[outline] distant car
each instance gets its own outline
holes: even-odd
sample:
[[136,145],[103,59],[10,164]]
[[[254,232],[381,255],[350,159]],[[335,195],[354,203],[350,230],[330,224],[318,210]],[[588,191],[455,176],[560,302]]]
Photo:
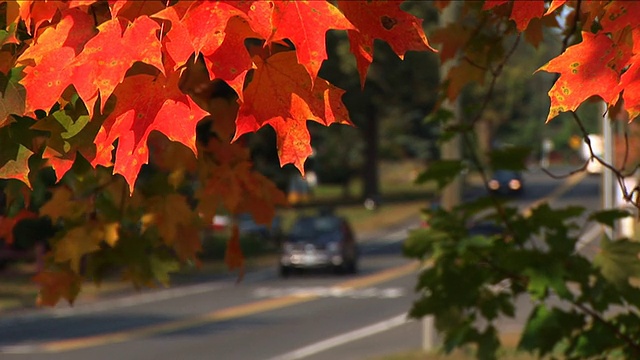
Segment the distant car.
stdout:
[[[282,236],[281,217],[277,215],[274,216],[271,225],[260,224],[255,221],[250,213],[244,213],[237,216],[237,222],[240,236],[253,236],[265,239],[279,241]],[[232,217],[228,215],[218,215],[220,214],[214,216],[208,226],[208,230],[212,230],[217,232],[224,231],[228,231],[233,223]]]
[[282,236],[281,219],[278,215],[275,215],[270,226],[256,223],[253,217],[250,213],[243,213],[237,217],[239,231],[240,235],[254,236],[263,239],[267,239],[276,241],[280,240]]
[[517,171],[507,170],[496,170],[493,175],[490,181],[489,179],[488,185],[489,189],[494,193],[504,195],[513,195],[522,193],[524,184],[521,172]]
[[351,227],[344,218],[331,214],[329,215],[301,216],[293,224],[282,245],[279,266],[281,276],[285,277],[289,275],[293,269],[330,268],[338,272],[357,273],[359,250]]

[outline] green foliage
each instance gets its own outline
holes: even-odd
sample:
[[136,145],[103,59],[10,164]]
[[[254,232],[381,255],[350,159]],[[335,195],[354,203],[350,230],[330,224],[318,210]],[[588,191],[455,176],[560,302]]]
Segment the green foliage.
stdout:
[[435,181],[439,189],[443,188],[456,178],[465,168],[465,162],[458,160],[438,160],[429,164],[428,168],[417,177],[416,182],[418,184],[424,184],[430,181]]
[[[523,296],[532,299],[534,306],[525,324],[518,348],[538,356],[562,354],[569,359],[604,358],[618,355],[622,358],[637,358],[640,335],[636,314],[628,305],[640,303],[640,291],[629,280],[640,278],[640,244],[625,239],[601,241],[601,250],[593,260],[576,249],[579,234],[583,232],[579,224],[585,211],[582,207],[551,208],[546,202],[524,214],[502,202],[486,197],[447,211],[442,209],[424,210],[430,227],[413,230],[404,246],[404,255],[424,261],[425,268],[419,276],[416,288],[419,295],[410,312],[411,317],[435,316],[437,329],[443,333],[443,347],[446,353],[473,343],[477,348],[476,357],[480,359],[496,359],[501,345],[496,329],[499,319],[513,318]],[[623,216],[623,212],[610,211],[591,213],[590,219],[610,222]],[[486,232],[467,224],[488,222],[499,225]]]
[[596,221],[611,228],[613,228],[615,221],[628,217],[633,215],[629,211],[622,209],[608,209],[601,211],[595,212],[590,216],[590,220]]
[[531,149],[528,147],[509,146],[499,149],[492,150],[489,154],[490,162],[492,169],[501,169],[517,171],[526,170],[526,162],[531,153]]
[[594,264],[599,268],[604,278],[622,290],[629,288],[629,278],[640,278],[640,243],[631,241],[624,239],[612,241],[604,237],[601,240],[601,250],[594,260]]

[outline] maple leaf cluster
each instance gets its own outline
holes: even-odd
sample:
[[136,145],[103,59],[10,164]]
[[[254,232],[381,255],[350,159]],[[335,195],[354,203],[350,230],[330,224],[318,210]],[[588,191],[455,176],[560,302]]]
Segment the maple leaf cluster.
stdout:
[[[195,151],[195,125],[207,114],[178,89],[179,77],[194,54],[203,57],[210,79],[223,80],[237,92],[239,105],[235,138],[269,124],[277,133],[281,164],[293,163],[302,173],[304,162],[311,152],[306,121],[313,120],[323,124],[350,123],[349,116],[341,101],[343,92],[317,76],[322,63],[326,59],[325,36],[329,29],[347,30],[363,81],[373,57],[373,40],[379,38],[389,42],[400,57],[408,50],[430,50],[419,20],[399,9],[399,2],[381,2],[339,1],[337,7],[325,1],[180,1],[169,6],[162,1],[90,1],[6,1],[8,23],[24,25],[33,38],[26,41],[26,49],[16,54],[15,65],[23,66],[22,77],[16,85],[24,88],[24,111],[6,113],[0,124],[9,124],[8,114],[34,116],[36,110],[49,112],[54,105],[63,103],[70,88],[84,103],[91,119],[100,114],[107,116],[96,137],[94,155],[80,151],[94,166],[113,166],[114,173],[125,176],[132,190],[139,170],[148,160],[146,140],[150,132],[155,130]],[[48,149],[46,156],[61,179],[75,161],[75,149],[62,153]],[[104,112],[109,99],[116,99],[115,110]],[[114,160],[110,155],[117,139],[118,143]],[[16,178],[28,169],[13,170]],[[3,41],[10,44],[17,41],[15,36]],[[256,46],[246,47],[248,39]]]
[[[10,242],[13,228],[18,221],[37,216],[49,218],[58,228],[50,242],[49,267],[34,279],[43,287],[40,302],[53,305],[61,298],[73,301],[84,273],[99,278],[108,263],[118,262],[127,269],[122,275],[137,285],[150,285],[154,279],[164,283],[169,272],[176,269],[171,256],[182,262],[196,261],[202,246],[198,229],[222,207],[231,214],[250,212],[258,222],[269,224],[276,207],[285,203],[284,194],[254,169],[241,137],[269,125],[276,133],[280,165],[293,164],[304,174],[304,161],[312,154],[307,120],[327,125],[351,123],[342,99],[343,91],[317,75],[327,55],[325,43],[327,30],[347,31],[363,85],[372,60],[374,39],[386,40],[401,59],[408,50],[432,50],[421,26],[422,20],[400,9],[401,1],[300,1],[32,0],[0,0],[0,178],[18,180],[34,190],[43,168],[52,168],[57,181],[48,189],[49,199],[36,210],[28,211],[31,200],[28,189],[13,184],[5,190],[13,216],[0,224],[1,234]],[[231,98],[211,99],[200,90],[221,81],[236,92]],[[226,258],[230,268],[243,266],[237,235],[230,238]],[[198,141],[195,129],[206,123],[214,139]],[[185,194],[184,184],[198,184],[195,193]],[[141,176],[146,165],[161,175]],[[82,264],[87,255],[94,256],[90,265]],[[189,78],[198,72],[198,82]]]
[[[640,50],[640,25],[637,20],[640,15],[640,4],[634,1],[597,1],[539,0],[525,1],[503,0],[486,0],[479,7],[472,2],[465,2],[461,17],[473,12],[482,19],[485,29],[493,27],[501,39],[521,32],[527,41],[537,47],[542,40],[544,27],[555,28],[575,44],[570,46],[560,55],[541,66],[539,70],[558,74],[557,80],[549,91],[550,107],[547,122],[563,112],[575,111],[583,102],[598,97],[607,103],[612,113],[622,110],[626,112],[630,121],[638,117],[640,112],[638,58]],[[504,64],[498,64],[493,55],[505,53],[502,42],[489,43],[477,29],[465,27],[464,21],[455,21],[436,31],[430,41],[442,44],[441,59],[446,62],[459,56],[462,60],[452,67],[446,76],[446,93],[448,99],[455,99],[465,85],[471,82],[483,83],[488,73],[495,76]],[[443,8],[449,5],[449,1],[437,2]],[[476,46],[479,42],[485,46]]]
[[[580,39],[539,70],[560,74],[549,93],[551,104],[547,122],[563,111],[572,111],[589,98],[599,96],[613,108],[626,110],[631,120],[640,115],[640,25],[640,4],[630,1],[507,0],[467,1],[459,16],[479,16],[484,30],[466,28],[465,21],[455,21],[434,32],[428,42],[420,19],[400,9],[401,1],[238,1],[94,0],[26,1],[0,0],[0,178],[18,180],[33,189],[43,168],[52,168],[56,176],[47,201],[36,212],[29,210],[31,201],[28,189],[13,185],[5,191],[12,214],[0,224],[0,234],[9,242],[16,222],[36,216],[46,217],[61,226],[51,240],[50,263],[54,265],[35,279],[45,287],[42,303],[54,303],[62,297],[72,301],[83,271],[82,260],[87,254],[96,255],[94,275],[115,259],[127,267],[124,277],[144,286],[154,279],[164,282],[175,267],[172,257],[182,262],[195,261],[201,246],[197,229],[222,207],[232,214],[251,212],[258,221],[266,224],[285,197],[269,180],[254,170],[242,136],[268,126],[275,131],[281,165],[293,164],[304,174],[304,162],[312,152],[307,121],[326,125],[351,123],[342,99],[345,92],[317,75],[327,55],[325,43],[328,30],[346,31],[363,86],[373,59],[375,39],[385,41],[401,59],[407,51],[434,51],[429,42],[440,43],[441,60],[460,59],[444,77],[443,95],[454,100],[469,81],[483,82],[488,72],[496,77],[504,63],[496,63],[504,53],[502,38],[522,35],[536,47],[543,39],[543,27],[563,28]],[[232,236],[227,253],[229,267],[243,266],[237,236]],[[202,89],[222,82],[232,90],[233,96],[212,99]],[[206,123],[214,139],[197,141],[196,128]],[[451,6],[452,1],[442,0],[432,3],[441,10]],[[145,163],[160,175],[142,176]],[[198,184],[196,192],[187,194],[184,184]],[[495,35],[484,31],[493,26]]]

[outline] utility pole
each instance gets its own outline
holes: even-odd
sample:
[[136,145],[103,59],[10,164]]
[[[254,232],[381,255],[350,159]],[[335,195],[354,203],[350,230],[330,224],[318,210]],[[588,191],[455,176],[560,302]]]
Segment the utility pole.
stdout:
[[[423,318],[422,322],[423,332],[422,347],[424,351],[432,351],[439,347],[441,342],[435,326],[435,321],[433,315],[428,315]],[[458,175],[450,184],[443,189],[440,204],[443,209],[447,211],[451,210],[460,203],[461,195],[461,179]],[[444,160],[460,160],[461,156],[460,148],[461,144],[460,135],[456,134],[454,137],[442,145],[441,150],[441,158]],[[441,27],[445,27],[449,24],[458,20],[461,10],[461,1],[452,1],[449,5],[441,14],[439,24]],[[460,117],[459,102],[458,100],[451,102],[445,99],[441,105],[442,108],[450,111],[453,115],[453,119],[449,120],[448,124],[459,122]],[[459,57],[457,55],[455,58],[441,65],[440,70],[441,77],[448,72],[457,62]]]
[[[603,159],[607,164],[612,165],[614,164],[613,143],[613,133],[612,129],[613,123],[611,120],[607,110],[607,104],[603,101],[603,110],[604,108],[602,125],[603,139]],[[614,181],[614,173],[609,169],[603,166],[602,173],[602,206],[604,210],[610,209],[614,209],[614,187],[613,189]],[[610,229],[606,228],[605,232],[610,239],[612,239],[615,233],[615,228]]]

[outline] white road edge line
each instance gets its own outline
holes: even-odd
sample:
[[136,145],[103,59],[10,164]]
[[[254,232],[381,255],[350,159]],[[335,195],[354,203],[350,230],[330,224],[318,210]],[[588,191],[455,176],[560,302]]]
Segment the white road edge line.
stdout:
[[327,339],[269,359],[270,360],[290,360],[301,359],[341,345],[351,342],[379,333],[386,331],[404,324],[410,321],[407,317],[407,313],[402,314],[386,320],[346,333]]
[[598,238],[598,237],[603,231],[602,226],[598,225],[594,225],[590,228],[581,236],[579,241],[575,245],[575,252],[579,252],[590,243]]

